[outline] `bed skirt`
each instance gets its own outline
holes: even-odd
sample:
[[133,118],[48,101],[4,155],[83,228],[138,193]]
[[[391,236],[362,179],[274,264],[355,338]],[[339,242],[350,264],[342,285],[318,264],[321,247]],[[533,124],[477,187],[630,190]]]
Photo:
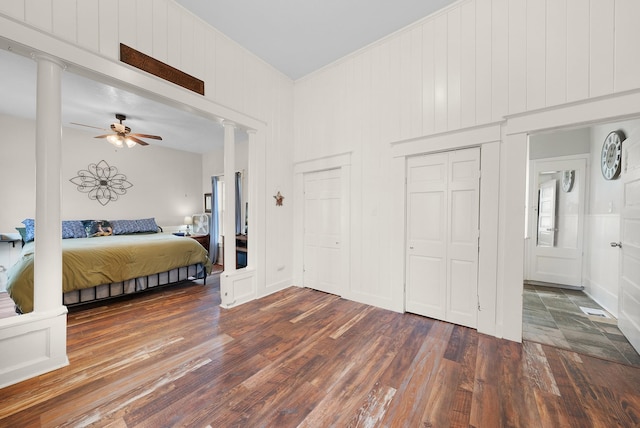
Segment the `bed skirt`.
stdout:
[[146,276],[108,284],[103,284],[88,288],[70,291],[63,294],[63,304],[67,306],[72,306],[140,292],[156,287],[174,284],[189,280],[200,279],[204,278],[204,282],[206,285],[206,278],[205,269],[201,263],[178,268],[167,271]]

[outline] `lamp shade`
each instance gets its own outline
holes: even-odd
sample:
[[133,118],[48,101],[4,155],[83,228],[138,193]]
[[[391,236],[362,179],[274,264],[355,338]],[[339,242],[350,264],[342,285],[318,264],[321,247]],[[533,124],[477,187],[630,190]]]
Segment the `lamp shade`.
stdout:
[[191,225],[193,224],[193,220],[192,216],[185,216],[184,219],[184,224],[187,225]]

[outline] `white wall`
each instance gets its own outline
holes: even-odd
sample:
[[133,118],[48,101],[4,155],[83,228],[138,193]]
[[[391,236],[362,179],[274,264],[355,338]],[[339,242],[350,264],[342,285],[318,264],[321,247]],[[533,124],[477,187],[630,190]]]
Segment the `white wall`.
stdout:
[[[391,241],[402,238],[389,232],[394,210],[405,209],[389,203],[396,200],[391,182],[391,143],[432,136],[445,138],[458,131],[503,121],[503,131],[515,136],[504,139],[500,147],[500,193],[501,217],[496,323],[505,327],[504,336],[519,341],[521,286],[522,252],[510,232],[523,230],[524,196],[524,159],[521,155],[521,138],[513,133],[572,124],[588,114],[546,115],[551,108],[619,92],[640,88],[640,63],[635,52],[640,29],[633,21],[640,13],[640,3],[628,0],[520,0],[470,0],[457,3],[315,73],[295,83],[295,162],[303,162],[348,152],[352,153],[352,255],[352,291],[383,303],[389,298],[403,293],[403,277],[391,274],[389,265],[378,262]],[[541,114],[535,120],[528,118],[532,112]],[[599,110],[602,119],[611,111]],[[435,144],[439,151],[448,147]]]
[[[292,280],[294,267],[292,262],[293,256],[292,233],[293,203],[293,184],[290,176],[293,172],[291,164],[269,174],[266,182],[260,184],[266,189],[266,224],[264,225],[270,250],[265,254],[266,260],[266,281],[273,288],[292,284]],[[205,153],[202,157],[203,170],[202,179],[202,185],[206,192],[211,192],[211,176],[224,174],[224,150],[220,149]],[[235,150],[236,170],[246,170],[247,176],[252,173],[248,163],[248,144],[246,138],[241,132],[236,132],[236,145]],[[284,153],[279,149],[272,153],[267,153],[269,159],[291,156],[291,153]],[[282,206],[276,206],[275,200],[271,197],[279,192],[285,196],[285,200]],[[249,189],[245,188],[243,198],[249,199]],[[249,239],[251,239],[252,224],[250,219],[249,226]],[[249,206],[250,214],[253,208]]]
[[617,242],[621,241],[620,230],[620,220],[623,189],[621,180],[604,180],[600,166],[602,145],[607,135],[613,130],[622,130],[627,137],[637,138],[640,133],[640,120],[634,120],[607,124],[592,127],[590,144],[591,148],[590,194],[586,220],[586,236],[588,244],[586,248],[584,269],[585,291],[617,318],[618,313],[619,265],[619,250],[610,246],[610,242]]
[[[202,209],[201,178],[202,174],[200,155],[150,145],[145,147],[137,146],[131,149],[114,147],[105,140],[95,140],[90,132],[79,131],[71,128],[63,128],[62,149],[62,198],[61,219],[128,219],[154,217],[160,226],[176,226],[182,224],[184,216],[198,212]],[[3,199],[14,202],[5,205],[0,213],[0,230],[13,232],[24,218],[35,218],[35,121],[0,115],[0,125],[7,140],[17,143],[0,145],[0,156],[6,163],[0,171]],[[78,191],[75,185],[69,181],[92,163],[96,164],[104,159],[110,166],[118,167],[118,172],[124,174],[133,186],[116,201],[110,202],[104,206]]]
[[550,158],[572,155],[590,153],[591,146],[590,143],[590,128],[582,128],[578,129],[565,131],[557,131],[550,133],[538,134],[530,136],[529,155],[530,160]]

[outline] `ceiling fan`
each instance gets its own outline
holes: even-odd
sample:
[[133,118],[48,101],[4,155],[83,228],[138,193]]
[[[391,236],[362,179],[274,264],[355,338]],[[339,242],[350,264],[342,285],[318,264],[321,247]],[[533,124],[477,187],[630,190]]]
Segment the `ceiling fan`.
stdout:
[[[116,113],[115,116],[119,123],[112,123],[110,127],[114,134],[106,134],[97,136],[93,138],[106,138],[109,142],[117,147],[122,147],[125,145],[130,148],[135,146],[137,144],[144,146],[150,145],[139,138],[148,138],[158,140],[163,140],[160,136],[136,133],[131,133],[131,129],[122,123],[127,117],[123,114]],[[72,122],[72,124],[97,129],[105,130],[107,129]]]

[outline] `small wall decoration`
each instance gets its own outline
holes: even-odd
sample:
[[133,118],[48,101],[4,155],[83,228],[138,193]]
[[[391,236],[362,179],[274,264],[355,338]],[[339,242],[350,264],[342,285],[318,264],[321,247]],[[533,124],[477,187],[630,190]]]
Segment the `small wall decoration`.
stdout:
[[284,195],[283,197],[279,191],[278,191],[276,195],[272,196],[275,198],[276,202],[276,206],[281,206],[283,205]]
[[575,179],[575,171],[573,170],[565,170],[562,174],[562,190],[567,193],[571,191],[573,187]]
[[77,176],[70,179],[70,181],[77,186],[77,190],[84,193],[88,193],[89,199],[98,201],[101,205],[105,206],[108,202],[118,200],[119,195],[123,195],[127,193],[127,189],[131,188],[133,184],[129,182],[124,174],[119,173],[117,168],[113,166],[109,166],[106,161],[102,160],[97,164],[89,164],[86,170],[79,170]]
[[204,207],[205,213],[211,213],[212,201],[212,193],[205,193],[204,196]]

